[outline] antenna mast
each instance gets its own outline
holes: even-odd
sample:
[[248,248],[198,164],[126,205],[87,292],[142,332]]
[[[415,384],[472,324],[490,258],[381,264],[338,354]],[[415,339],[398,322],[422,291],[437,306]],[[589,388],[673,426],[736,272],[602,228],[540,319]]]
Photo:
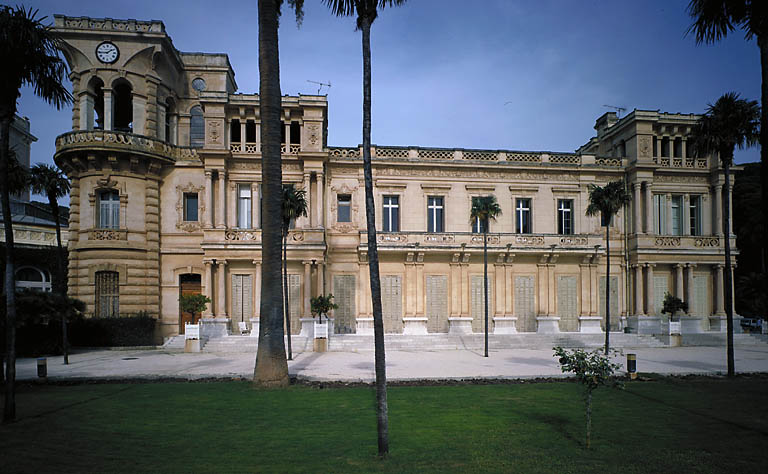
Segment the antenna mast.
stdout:
[[626,111],[626,108],[618,106],[610,105],[605,105],[604,103],[603,107],[611,108],[617,111],[617,118],[620,118],[622,113]]
[[330,80],[326,83],[318,81],[311,80],[307,80],[307,82],[319,85],[317,95],[321,95],[320,94],[321,91],[324,86],[329,88],[330,90],[331,84]]

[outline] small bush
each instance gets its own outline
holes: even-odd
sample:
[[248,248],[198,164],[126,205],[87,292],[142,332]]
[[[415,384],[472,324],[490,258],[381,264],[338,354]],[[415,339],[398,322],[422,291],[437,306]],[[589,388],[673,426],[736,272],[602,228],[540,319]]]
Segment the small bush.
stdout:
[[144,313],[138,313],[134,316],[110,318],[100,318],[96,317],[83,319],[72,325],[70,336],[72,345],[83,347],[117,347],[154,345],[154,334],[156,319]]
[[687,313],[688,311],[688,303],[683,301],[679,297],[674,296],[667,292],[664,297],[663,304],[662,313],[667,314],[673,316],[679,311]]

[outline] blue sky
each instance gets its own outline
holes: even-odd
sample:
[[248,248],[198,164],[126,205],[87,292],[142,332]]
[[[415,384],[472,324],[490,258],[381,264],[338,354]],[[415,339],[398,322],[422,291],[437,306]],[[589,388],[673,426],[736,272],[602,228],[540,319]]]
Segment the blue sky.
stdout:
[[[747,42],[739,30],[718,44],[697,46],[692,36],[684,37],[690,22],[685,1],[671,0],[535,0],[412,0],[403,7],[383,11],[372,27],[373,110],[372,139],[375,144],[526,150],[573,151],[594,135],[594,120],[610,109],[603,105],[686,113],[701,113],[724,92],[735,91],[748,99],[760,100],[759,51],[754,40]],[[299,29],[286,5],[279,30],[282,94],[317,93],[317,86],[306,81],[330,82],[329,98],[329,146],[354,146],[361,142],[362,59],[360,33],[355,31],[353,18],[334,18],[319,0],[305,0],[305,19]],[[23,1],[51,18],[54,13],[81,16],[162,20],[176,47],[181,51],[226,52],[235,70],[240,93],[258,93],[257,1],[126,1]],[[71,129],[71,110],[57,111],[33,96],[31,89],[23,89],[18,112],[31,118],[32,131],[40,140],[32,146],[32,163],[52,161],[55,137]],[[759,161],[758,148],[736,153],[736,163]]]

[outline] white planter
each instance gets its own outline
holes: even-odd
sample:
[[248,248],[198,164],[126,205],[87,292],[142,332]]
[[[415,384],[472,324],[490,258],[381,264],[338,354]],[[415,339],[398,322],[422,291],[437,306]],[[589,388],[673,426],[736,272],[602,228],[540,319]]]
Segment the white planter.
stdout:
[[314,328],[314,324],[315,318],[300,318],[301,327],[301,331],[298,337],[303,337],[312,338],[314,333],[313,334]]
[[257,337],[259,336],[260,324],[260,318],[251,318],[250,321],[251,325],[251,329],[250,336],[253,337]]
[[516,334],[517,332],[516,327],[517,317],[493,317],[494,327],[493,334]]

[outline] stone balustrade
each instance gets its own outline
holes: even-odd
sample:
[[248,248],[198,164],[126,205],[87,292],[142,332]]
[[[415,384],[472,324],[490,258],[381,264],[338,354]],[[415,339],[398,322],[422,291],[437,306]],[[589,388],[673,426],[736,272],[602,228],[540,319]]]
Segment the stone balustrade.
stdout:
[[[724,237],[714,236],[682,236],[660,235],[642,234],[630,237],[630,248],[647,248],[683,250],[698,249],[698,250],[713,249],[719,250],[724,247]],[[732,238],[731,245],[735,247],[735,239]]]
[[[584,234],[567,235],[551,234],[524,234],[502,233],[488,233],[488,246],[496,247],[527,248],[540,248],[577,249],[592,248],[603,243],[603,236]],[[377,242],[381,248],[394,247],[410,247],[425,246],[454,247],[468,246],[472,247],[483,246],[483,234],[464,232],[435,233],[423,232],[396,232],[392,233],[380,232],[377,235]],[[367,247],[367,234],[364,230],[359,232],[360,246]]]
[[72,131],[56,137],[56,155],[81,150],[87,151],[100,150],[120,152],[137,153],[151,156],[165,160],[176,161],[192,161],[200,159],[196,148],[175,146],[151,137],[135,134],[128,132],[97,130]]

